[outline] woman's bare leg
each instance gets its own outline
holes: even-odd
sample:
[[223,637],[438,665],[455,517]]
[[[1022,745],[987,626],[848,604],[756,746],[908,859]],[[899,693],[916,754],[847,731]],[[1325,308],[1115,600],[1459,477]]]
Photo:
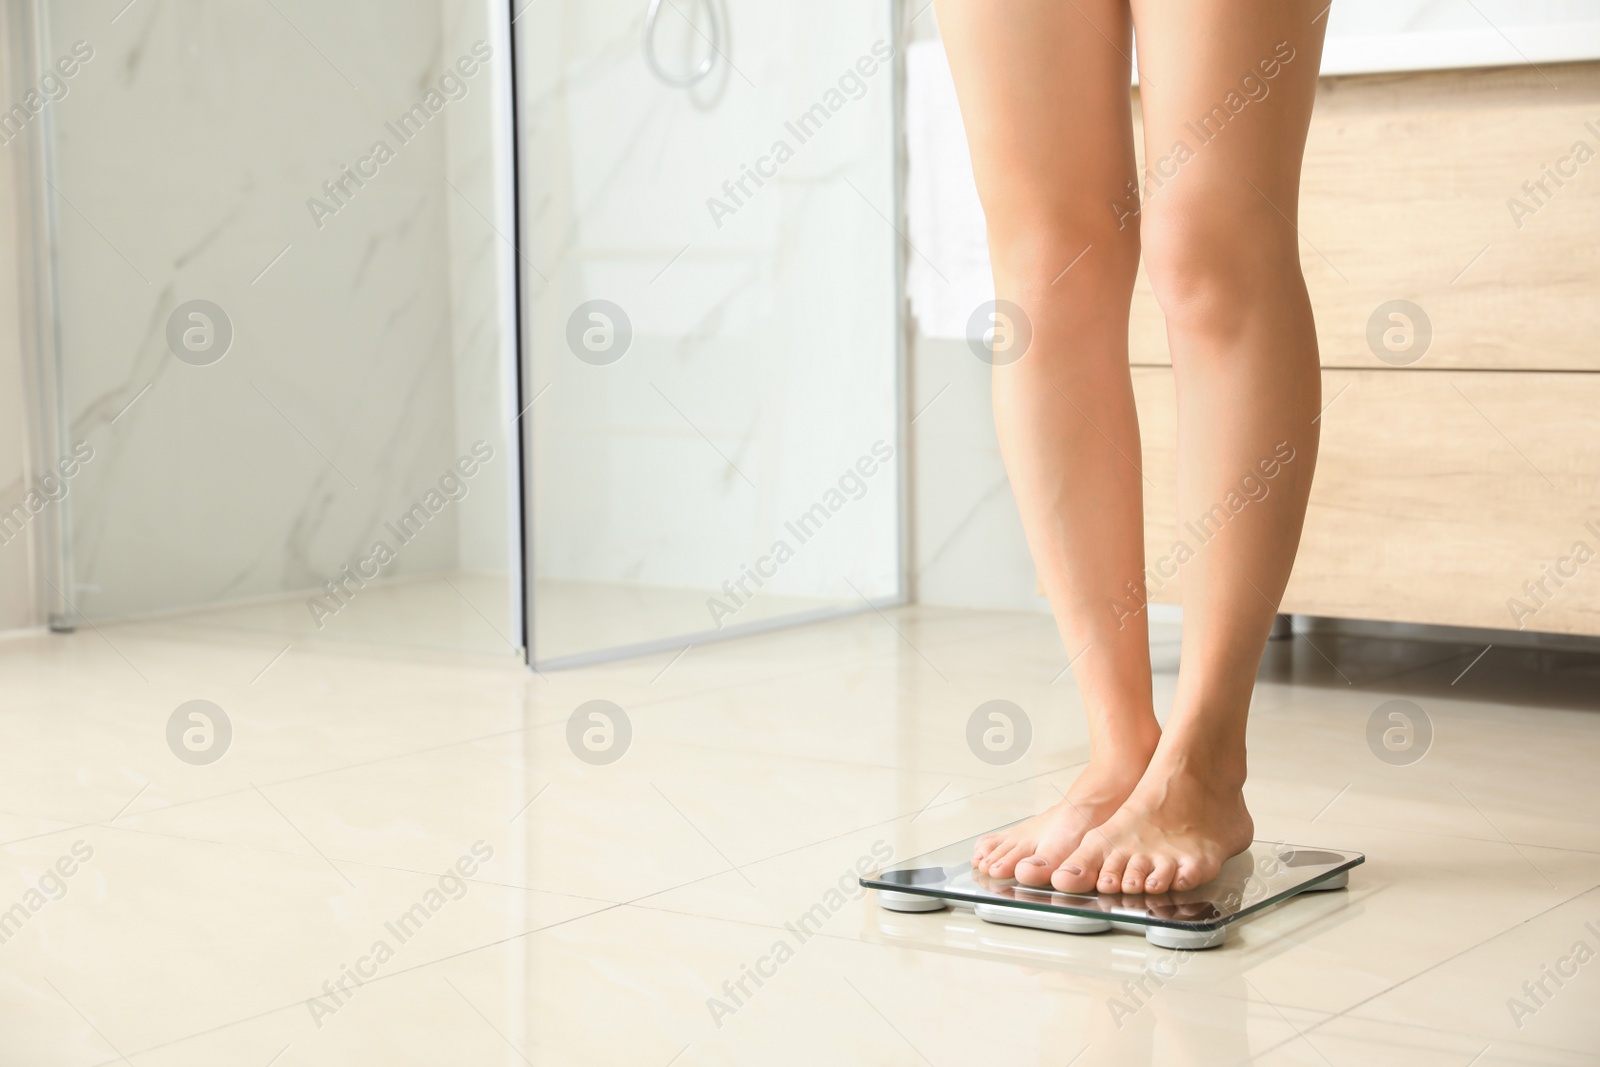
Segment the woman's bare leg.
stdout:
[[1117,810],[1139,780],[1160,735],[1153,712],[1147,626],[1144,617],[1120,618],[1112,605],[1129,601],[1128,581],[1143,598],[1143,536],[1139,438],[1128,365],[1127,324],[1139,253],[1137,219],[1120,223],[1110,204],[1125,198],[1135,174],[1130,101],[1130,15],[1126,0],[1013,0],[938,0],[938,18],[954,74],[988,226],[997,297],[1022,307],[1032,323],[1032,345],[1021,360],[994,368],[993,401],[1002,451],[1032,553],[1069,656],[1079,656],[1074,671],[1088,718],[1092,758],[1062,803],[1025,823],[980,840],[973,863],[991,874],[1043,885],[1089,830]]
[[1178,694],[1157,751],[1132,796],[1054,872],[1052,883],[1064,891],[1160,892],[1193,887],[1214,878],[1224,860],[1250,846],[1254,826],[1244,803],[1246,717],[1263,647],[1297,549],[1316,456],[1321,379],[1311,310],[1300,269],[1296,226],[1299,173],[1321,54],[1325,0],[1130,0],[1138,36],[1147,155],[1143,242],[1148,275],[1166,315],[1178,395],[1179,510],[1193,558],[1182,567],[1184,628]]

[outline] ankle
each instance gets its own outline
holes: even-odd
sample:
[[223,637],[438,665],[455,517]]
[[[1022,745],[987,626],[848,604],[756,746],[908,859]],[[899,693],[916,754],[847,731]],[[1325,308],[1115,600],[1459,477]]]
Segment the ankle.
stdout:
[[1188,779],[1207,792],[1219,795],[1236,793],[1242,790],[1247,777],[1247,760],[1244,739],[1198,733],[1170,731],[1163,738],[1161,746],[1151,759],[1150,767],[1157,768],[1164,777]]
[[1090,745],[1091,757],[1090,766],[1099,773],[1120,779],[1127,778],[1138,779],[1159,749],[1162,735],[1159,725],[1152,715],[1147,725],[1123,724],[1114,730],[1109,730],[1092,735]]

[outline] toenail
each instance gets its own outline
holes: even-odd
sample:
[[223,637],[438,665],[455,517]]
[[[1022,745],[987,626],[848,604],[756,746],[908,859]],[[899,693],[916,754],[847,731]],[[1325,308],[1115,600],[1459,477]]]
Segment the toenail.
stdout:
[[1062,869],[1066,874],[1073,876],[1077,876],[1083,873],[1082,869],[1074,865],[1065,865]]
[[1031,865],[1043,865],[1045,861],[1037,856],[1029,857],[1021,861],[1022,864]]

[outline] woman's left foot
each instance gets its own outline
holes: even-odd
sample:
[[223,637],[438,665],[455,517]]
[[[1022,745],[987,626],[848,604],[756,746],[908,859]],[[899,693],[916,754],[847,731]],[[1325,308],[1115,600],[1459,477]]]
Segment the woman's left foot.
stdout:
[[1198,774],[1194,763],[1211,764],[1182,757],[1171,758],[1159,751],[1133,792],[1112,817],[1086,835],[1080,845],[1051,875],[1051,883],[1058,891],[1072,893],[1161,893],[1191,889],[1216,878],[1225,860],[1249,848],[1255,831],[1242,794],[1243,775]]

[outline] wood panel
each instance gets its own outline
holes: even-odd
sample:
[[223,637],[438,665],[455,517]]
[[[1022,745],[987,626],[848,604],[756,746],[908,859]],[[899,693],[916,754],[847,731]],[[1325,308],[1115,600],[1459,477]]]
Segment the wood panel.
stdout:
[[[1325,369],[1322,447],[1303,542],[1283,609],[1313,615],[1600,635],[1600,400],[1600,374],[1470,372],[1406,373]],[[1179,530],[1175,510],[1175,399],[1170,368],[1134,368],[1134,380],[1144,442],[1147,560],[1169,555]],[[1157,602],[1178,603],[1179,581],[1172,581],[1151,596]],[[1524,584],[1544,581],[1545,593],[1530,594]]]
[[[1385,368],[1368,346],[1367,325],[1377,307],[1396,298],[1415,302],[1432,322],[1433,340],[1418,369],[1464,368],[1600,370],[1600,62],[1526,68],[1397,74],[1324,79],[1320,87],[1306,154],[1300,223],[1302,260],[1315,309],[1324,366]],[[1130,326],[1134,364],[1168,363],[1164,323],[1142,271]],[[1581,142],[1594,157],[1580,164],[1573,150]],[[1551,180],[1547,166],[1570,174]],[[1547,193],[1523,187],[1543,180]]]

